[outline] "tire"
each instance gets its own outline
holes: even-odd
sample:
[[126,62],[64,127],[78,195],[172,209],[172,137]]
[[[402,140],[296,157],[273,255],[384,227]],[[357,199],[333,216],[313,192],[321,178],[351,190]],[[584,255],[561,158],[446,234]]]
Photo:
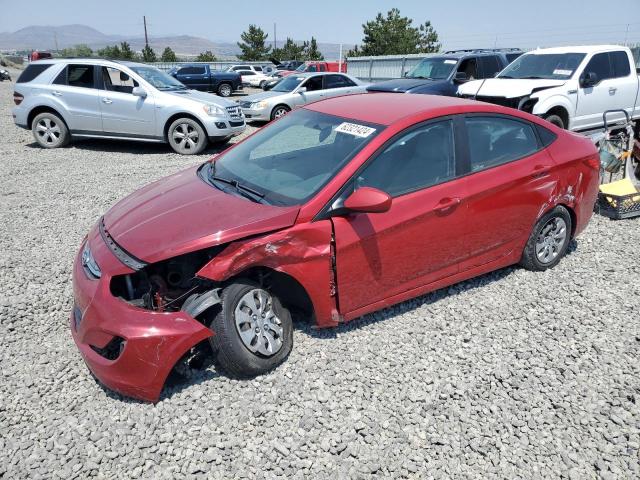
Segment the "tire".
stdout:
[[524,268],[534,271],[543,271],[555,267],[566,253],[571,238],[572,224],[571,216],[565,207],[559,206],[544,215],[535,225],[531,235],[525,246],[520,263]]
[[51,112],[45,112],[38,115],[33,119],[32,126],[32,133],[37,143],[44,148],[57,148],[62,147],[68,144],[70,140],[70,135],[67,127],[64,121],[57,115]]
[[169,127],[167,136],[169,143],[174,151],[180,154],[187,155],[193,155],[201,153],[207,145],[208,141],[208,137],[202,126],[196,121],[190,118],[185,117],[175,120]]
[[552,114],[547,114],[549,115],[544,115],[543,118],[544,119],[556,126],[562,129],[566,129],[566,127],[562,118],[558,115]]
[[271,116],[271,120],[274,120],[283,116],[292,110],[288,106],[284,105],[277,105],[272,111]]
[[264,86],[266,82],[265,80],[261,81],[260,80],[259,87],[260,89],[264,89]]
[[222,97],[228,97],[232,95],[233,91],[233,89],[231,85],[227,83],[223,83],[219,85],[217,90],[217,94]]
[[[224,371],[233,376],[243,378],[251,377],[265,373],[273,369],[285,361],[293,347],[293,328],[290,313],[280,302],[278,298],[253,281],[246,279],[239,279],[225,288],[221,296],[221,308],[212,321],[210,326],[215,334],[210,340],[213,351],[217,353],[217,362]],[[260,311],[266,313],[266,320],[260,320]],[[258,305],[261,303],[265,305],[265,309],[261,311]],[[268,332],[273,342],[269,341],[264,332]],[[263,302],[256,300],[262,294]],[[270,317],[273,322],[267,322]],[[243,315],[236,314],[244,311]],[[242,337],[240,331],[245,332]]]

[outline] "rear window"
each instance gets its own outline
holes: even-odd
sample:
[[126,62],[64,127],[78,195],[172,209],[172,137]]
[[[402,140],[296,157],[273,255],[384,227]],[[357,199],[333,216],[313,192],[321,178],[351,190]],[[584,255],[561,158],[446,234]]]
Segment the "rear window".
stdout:
[[53,64],[50,63],[46,64],[31,64],[27,66],[27,67],[17,79],[16,83],[26,83],[31,81],[41,74],[43,72],[52,66]]

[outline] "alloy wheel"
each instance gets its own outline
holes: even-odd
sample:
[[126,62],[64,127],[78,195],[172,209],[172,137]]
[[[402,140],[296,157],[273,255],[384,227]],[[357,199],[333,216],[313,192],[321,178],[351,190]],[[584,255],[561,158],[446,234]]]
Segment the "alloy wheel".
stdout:
[[239,301],[234,311],[235,323],[240,339],[249,351],[268,357],[275,355],[283,346],[283,333],[282,322],[273,309],[273,300],[271,295],[263,289],[257,288],[246,293]]
[[226,97],[230,96],[232,94],[232,90],[230,86],[226,84],[224,84],[219,87],[219,93],[221,96]]
[[567,225],[564,219],[560,217],[554,217],[545,224],[538,235],[536,242],[536,254],[537,258],[541,263],[546,264],[553,262],[562,250],[567,237]]
[[36,133],[43,144],[45,144],[48,146],[54,146],[60,142],[61,131],[60,127],[55,120],[49,117],[44,117],[39,120],[36,126]]
[[187,123],[179,123],[174,129],[172,135],[174,142],[179,150],[188,152],[196,149],[200,140],[198,132],[195,127]]
[[287,109],[283,108],[278,108],[274,113],[274,118],[279,118],[287,114],[288,113]]

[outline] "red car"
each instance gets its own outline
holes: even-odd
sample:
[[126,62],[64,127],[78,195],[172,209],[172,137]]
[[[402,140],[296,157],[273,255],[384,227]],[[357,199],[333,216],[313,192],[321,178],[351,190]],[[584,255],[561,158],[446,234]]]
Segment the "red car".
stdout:
[[197,344],[209,338],[219,365],[231,375],[245,377],[264,373],[284,361],[293,347],[291,310],[323,327],[330,327],[430,291],[516,263],[535,271],[555,266],[567,250],[569,242],[585,228],[591,216],[598,189],[599,157],[590,141],[523,112],[488,104],[441,96],[403,96],[375,93],[329,99],[297,109],[206,163],[148,185],[118,203],[99,220],[81,246],[73,271],[75,305],[71,318],[72,335],[88,367],[105,386],[129,396],[156,402],[169,371]]

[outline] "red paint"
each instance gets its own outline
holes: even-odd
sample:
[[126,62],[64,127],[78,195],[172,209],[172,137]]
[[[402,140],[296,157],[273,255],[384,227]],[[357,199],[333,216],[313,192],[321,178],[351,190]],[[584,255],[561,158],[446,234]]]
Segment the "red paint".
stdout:
[[[304,107],[358,121],[388,126],[310,200],[299,207],[278,207],[261,205],[223,193],[203,183],[192,168],[145,187],[117,204],[105,217],[106,228],[118,244],[144,261],[154,262],[223,243],[227,246],[197,273],[201,277],[223,284],[257,266],[288,274],[300,283],[311,299],[317,326],[327,327],[416,296],[518,262],[533,225],[545,213],[561,203],[573,211],[575,235],[581,232],[589,221],[598,190],[598,172],[590,165],[597,161],[597,150],[586,138],[560,130],[530,114],[493,105],[440,96],[379,94],[343,96]],[[470,173],[445,183],[390,199],[386,193],[364,187],[349,197],[342,214],[316,221],[317,215],[354,174],[386,142],[409,127],[432,118],[467,112],[501,113],[540,124],[558,136],[550,146],[526,158],[480,172]],[[179,313],[159,313],[133,307],[109,293],[109,278],[129,271],[108,249],[94,227],[87,241],[103,273],[100,280],[89,280],[77,260],[74,270],[74,292],[77,305],[85,314],[79,331],[72,333],[87,364],[104,384],[125,394],[152,401],[157,399],[166,375],[184,352],[213,333],[192,317]],[[109,362],[95,353],[89,346],[104,347],[116,336],[127,339],[125,349],[117,361]]]

